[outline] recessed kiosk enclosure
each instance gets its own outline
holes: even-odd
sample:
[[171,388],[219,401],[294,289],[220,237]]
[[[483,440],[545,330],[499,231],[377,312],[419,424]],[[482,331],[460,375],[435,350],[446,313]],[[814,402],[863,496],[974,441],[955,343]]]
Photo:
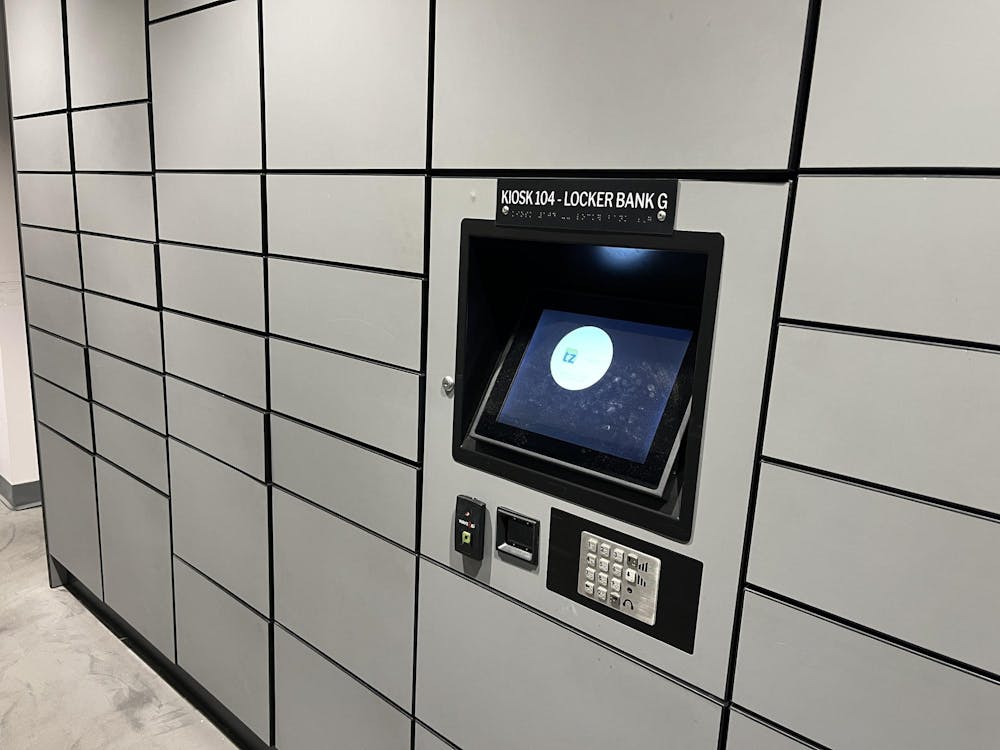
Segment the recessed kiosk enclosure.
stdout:
[[702,232],[679,232],[666,236],[502,227],[491,221],[467,219],[462,224],[455,385],[453,452],[454,460],[684,542],[690,539],[723,247],[722,235]]

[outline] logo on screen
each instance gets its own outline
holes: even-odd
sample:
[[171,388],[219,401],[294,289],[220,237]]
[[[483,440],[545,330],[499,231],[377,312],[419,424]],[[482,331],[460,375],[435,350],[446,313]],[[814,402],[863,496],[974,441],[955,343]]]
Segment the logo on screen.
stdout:
[[613,345],[610,336],[601,328],[594,326],[584,326],[575,329],[564,336],[555,347],[550,358],[550,370],[553,378],[558,385],[566,390],[577,391],[591,387],[602,379],[610,367],[613,357]]

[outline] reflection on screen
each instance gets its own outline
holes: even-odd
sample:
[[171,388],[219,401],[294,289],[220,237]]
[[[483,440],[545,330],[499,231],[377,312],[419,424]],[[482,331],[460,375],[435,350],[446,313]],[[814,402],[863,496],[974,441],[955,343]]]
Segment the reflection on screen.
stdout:
[[635,462],[645,462],[693,333],[689,330],[547,309],[542,312],[496,420],[501,423]]

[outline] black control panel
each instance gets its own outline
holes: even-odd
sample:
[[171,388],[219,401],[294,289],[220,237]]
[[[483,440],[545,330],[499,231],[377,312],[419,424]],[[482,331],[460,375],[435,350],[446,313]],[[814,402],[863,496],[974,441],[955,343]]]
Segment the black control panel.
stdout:
[[703,564],[696,560],[556,509],[551,510],[546,584],[548,589],[615,620],[689,653],[694,653],[697,620]]
[[474,498],[464,495],[459,495],[456,500],[454,535],[454,550],[472,559],[482,561],[484,553],[486,507],[484,503]]

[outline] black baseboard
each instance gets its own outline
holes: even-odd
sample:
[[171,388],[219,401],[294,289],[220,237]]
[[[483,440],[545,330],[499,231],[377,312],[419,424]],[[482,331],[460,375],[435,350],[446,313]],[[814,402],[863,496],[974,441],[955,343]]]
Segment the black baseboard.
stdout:
[[266,750],[270,747],[220,702],[186,672],[159,651],[131,626],[69,573],[65,586],[96,618],[183,697],[197,709],[231,741],[242,750]]
[[39,506],[41,502],[41,485],[39,480],[13,485],[0,475],[0,498],[6,506],[12,510],[22,510]]

